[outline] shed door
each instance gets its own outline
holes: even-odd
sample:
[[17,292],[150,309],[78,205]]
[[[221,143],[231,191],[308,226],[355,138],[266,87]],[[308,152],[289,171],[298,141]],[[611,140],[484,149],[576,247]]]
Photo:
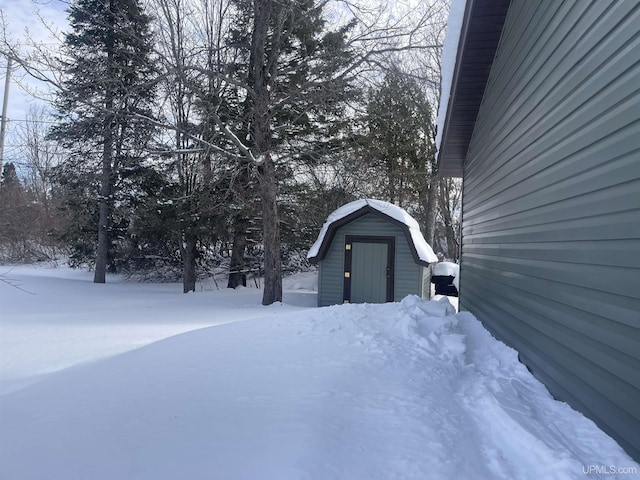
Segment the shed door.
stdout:
[[346,236],[345,247],[345,266],[344,299],[345,303],[382,303],[394,300],[393,286],[394,282],[394,237],[378,237]]

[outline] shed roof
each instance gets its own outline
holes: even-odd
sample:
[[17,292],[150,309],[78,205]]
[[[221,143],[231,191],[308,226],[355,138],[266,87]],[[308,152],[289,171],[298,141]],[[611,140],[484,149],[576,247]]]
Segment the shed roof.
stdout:
[[[448,92],[448,98],[442,98],[441,109],[446,108],[446,113],[439,115],[441,122],[439,126],[438,164],[440,173],[444,176],[462,177],[463,165],[474,129],[477,117],[501,35],[510,0],[462,0],[465,5],[458,38],[450,39],[448,34],[447,40],[457,46],[455,61],[450,66],[452,72],[447,76],[443,71],[443,77],[451,80],[441,88],[443,92]],[[459,12],[452,10],[451,15],[457,16]],[[457,24],[459,19],[455,18],[453,23]],[[451,33],[457,34],[457,29]]]
[[307,257],[311,263],[315,263],[323,259],[327,252],[337,229],[342,226],[347,224],[368,213],[372,213],[380,216],[402,228],[413,255],[415,262],[426,266],[439,260],[423,236],[416,220],[400,207],[384,201],[372,199],[361,199],[346,204],[331,213],[324,224],[316,241],[309,251]]

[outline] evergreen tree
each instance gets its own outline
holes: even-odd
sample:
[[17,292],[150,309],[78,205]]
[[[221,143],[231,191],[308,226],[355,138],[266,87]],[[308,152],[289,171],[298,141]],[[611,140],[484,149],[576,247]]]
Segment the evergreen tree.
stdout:
[[18,247],[23,241],[24,226],[26,219],[23,218],[24,214],[24,194],[22,185],[17,175],[15,165],[11,162],[3,164],[0,179],[0,261],[21,261],[22,249]]
[[235,5],[239,13],[231,39],[244,54],[246,67],[241,67],[233,73],[245,87],[246,97],[244,116],[246,131],[234,138],[240,151],[254,167],[261,203],[263,231],[265,287],[263,297],[263,305],[282,300],[281,240],[279,204],[280,188],[284,178],[292,173],[287,167],[317,147],[317,140],[328,136],[331,124],[340,118],[344,103],[351,94],[350,84],[342,74],[354,66],[353,54],[347,45],[346,37],[353,24],[342,26],[334,30],[329,29],[324,18],[326,2],[314,0],[235,0]]
[[4,165],[2,169],[2,173],[0,181],[1,187],[2,189],[7,195],[11,193],[13,194],[17,193],[22,192],[23,188],[21,183],[18,177],[16,169],[14,163],[10,162]]
[[51,137],[57,139],[73,153],[59,173],[73,174],[77,167],[92,174],[96,181],[88,185],[98,187],[90,193],[97,196],[97,244],[95,250],[95,266],[94,283],[104,283],[114,227],[126,225],[126,218],[114,219],[113,208],[119,188],[125,183],[130,186],[135,172],[141,173],[140,160],[151,129],[149,121],[154,95],[152,66],[150,62],[151,43],[150,20],[138,0],[74,0],[69,9],[71,32],[66,35],[63,46],[65,56],[65,79],[56,100],[60,123],[52,130]]
[[431,183],[431,177],[435,150],[433,140],[433,123],[430,105],[418,82],[396,70],[391,70],[386,75],[382,84],[370,94],[367,108],[366,133],[363,140],[365,157],[379,169],[380,175],[384,180],[380,185],[380,195],[389,201],[407,209],[417,216],[421,224],[426,224],[425,208]]

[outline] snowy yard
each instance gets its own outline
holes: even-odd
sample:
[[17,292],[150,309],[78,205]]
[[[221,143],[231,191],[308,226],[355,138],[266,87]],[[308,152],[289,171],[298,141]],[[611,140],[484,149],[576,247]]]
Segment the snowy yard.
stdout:
[[15,286],[0,281],[0,480],[116,480],[463,479],[519,479],[640,478],[640,467],[594,424],[565,404],[555,401],[517,360],[517,353],[498,342],[468,313],[457,314],[446,298],[428,303],[411,296],[399,303],[379,305],[345,305],[314,309],[313,277],[302,275],[285,282],[285,303],[263,308],[257,289],[216,290],[212,283],[204,283],[195,294],[183,295],[178,284],[135,284],[112,278],[107,285],[92,285],[89,274],[64,268],[0,267]]

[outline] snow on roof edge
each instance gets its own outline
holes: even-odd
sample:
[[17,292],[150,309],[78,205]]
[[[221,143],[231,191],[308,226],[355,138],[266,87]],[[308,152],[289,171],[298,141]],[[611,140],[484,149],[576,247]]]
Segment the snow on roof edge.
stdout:
[[441,92],[439,104],[438,114],[436,122],[437,131],[436,136],[436,157],[439,153],[446,116],[449,105],[451,90],[457,57],[459,43],[467,0],[451,0],[449,15],[447,23],[447,29],[442,51],[441,68]]
[[386,201],[371,199],[361,199],[346,204],[340,207],[331,213],[324,224],[316,240],[307,254],[307,258],[310,259],[318,256],[326,235],[330,228],[334,223],[366,206],[368,206],[402,223],[408,227],[412,242],[415,247],[419,260],[428,263],[433,263],[438,261],[437,257],[430,246],[424,238],[420,230],[419,225],[416,220],[403,209]]

